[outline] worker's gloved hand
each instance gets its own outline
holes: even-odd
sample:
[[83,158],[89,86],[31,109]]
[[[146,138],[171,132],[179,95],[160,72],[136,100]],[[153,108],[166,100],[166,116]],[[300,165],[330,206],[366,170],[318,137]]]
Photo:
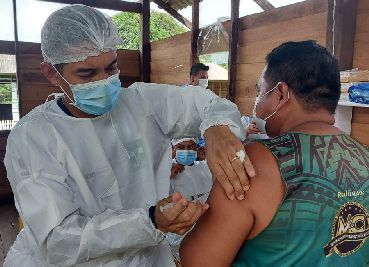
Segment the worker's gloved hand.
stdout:
[[197,221],[203,213],[205,213],[209,206],[208,204],[203,204],[199,202],[196,203],[189,201],[181,196],[181,194],[176,192],[173,195],[158,202],[155,209],[155,221],[157,228],[161,231],[165,233],[169,232],[174,233],[181,235],[185,234]]
[[249,177],[255,176],[255,171],[249,158],[244,151],[244,147],[241,142],[230,130],[228,126],[213,126],[206,130],[204,134],[206,145],[207,143],[207,162],[210,170],[214,178],[217,179],[222,186],[229,199],[233,200],[235,197],[240,200],[244,199],[244,194],[250,188]]
[[178,163],[174,163],[173,165],[172,163],[171,174],[170,178],[172,179],[174,178],[180,173],[184,170],[184,166]]

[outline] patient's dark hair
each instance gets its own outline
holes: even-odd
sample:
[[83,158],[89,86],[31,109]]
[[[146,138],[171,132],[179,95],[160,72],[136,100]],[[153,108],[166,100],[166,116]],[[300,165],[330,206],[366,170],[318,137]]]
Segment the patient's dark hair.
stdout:
[[327,49],[321,46],[315,41],[310,41],[292,42],[286,42],[275,48],[266,56],[267,68],[265,74],[265,79],[270,87],[275,86],[278,82],[282,81],[288,84],[297,99],[306,109],[311,110],[319,108],[324,108],[334,114],[340,95],[340,78],[337,60],[334,57]]

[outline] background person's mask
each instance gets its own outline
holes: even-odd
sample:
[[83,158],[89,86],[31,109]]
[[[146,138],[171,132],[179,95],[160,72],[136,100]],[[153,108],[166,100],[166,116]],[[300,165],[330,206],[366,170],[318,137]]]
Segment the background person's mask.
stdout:
[[111,111],[116,104],[120,94],[121,90],[121,83],[119,79],[119,72],[105,79],[97,81],[80,84],[71,84],[67,81],[61,76],[65,82],[69,85],[74,97],[74,101],[65,93],[64,89],[60,86],[63,91],[72,102],[75,107],[86,113],[94,115],[101,115]]
[[206,89],[208,86],[208,79],[199,79],[199,86],[200,86]]
[[176,160],[179,164],[187,166],[193,165],[197,157],[197,152],[193,150],[176,150]]

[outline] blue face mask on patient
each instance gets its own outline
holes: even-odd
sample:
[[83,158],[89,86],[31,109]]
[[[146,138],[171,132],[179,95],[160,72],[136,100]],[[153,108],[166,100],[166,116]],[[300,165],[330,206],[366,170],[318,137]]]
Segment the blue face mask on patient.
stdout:
[[64,92],[69,99],[75,107],[88,114],[97,115],[101,115],[111,111],[116,104],[120,94],[121,90],[121,83],[119,79],[119,72],[105,79],[97,81],[80,84],[70,84],[63,78],[66,83],[68,83],[73,94],[74,101]]
[[187,166],[193,165],[197,157],[197,152],[193,150],[177,150],[176,153],[176,160],[179,164]]

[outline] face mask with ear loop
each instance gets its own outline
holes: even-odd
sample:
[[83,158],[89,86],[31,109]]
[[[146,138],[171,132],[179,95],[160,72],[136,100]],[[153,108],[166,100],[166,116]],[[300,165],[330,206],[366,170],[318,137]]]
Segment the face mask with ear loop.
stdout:
[[[268,119],[275,115],[278,111],[279,105],[277,106],[276,110],[266,117],[267,118],[262,119],[257,116],[256,111],[257,106],[260,102],[260,100],[268,94],[272,92],[273,90],[277,88],[277,84],[276,86],[266,92],[266,93],[259,97],[260,96],[257,96],[254,104],[253,112],[253,116],[252,121],[255,122],[256,126],[260,131],[263,134],[267,134],[266,125]],[[288,101],[290,97],[288,90]]]
[[60,84],[59,86],[60,88],[75,107],[88,114],[95,115],[101,115],[111,111],[114,107],[118,101],[119,96],[121,91],[121,83],[119,79],[119,72],[105,79],[81,84],[71,84],[54,68],[63,80],[69,85],[74,97],[74,102],[71,98],[64,90]]

